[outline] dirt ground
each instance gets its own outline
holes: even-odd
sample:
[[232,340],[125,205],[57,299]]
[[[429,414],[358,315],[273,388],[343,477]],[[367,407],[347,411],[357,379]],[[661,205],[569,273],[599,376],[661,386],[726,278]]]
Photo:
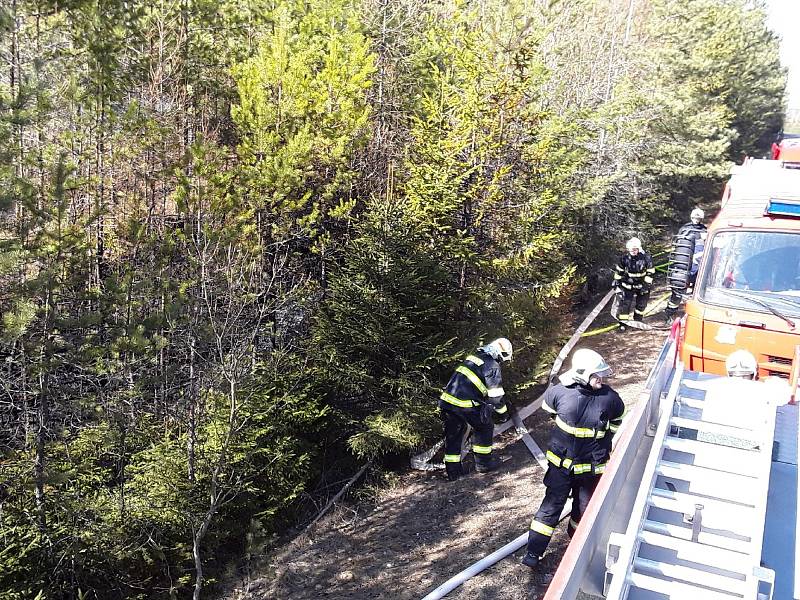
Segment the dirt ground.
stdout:
[[[461,570],[525,532],[543,496],[543,471],[511,430],[495,439],[495,451],[504,463],[498,471],[486,475],[471,473],[453,484],[446,481],[442,472],[407,472],[396,485],[382,492],[376,503],[340,506],[319,522],[312,531],[297,538],[266,559],[259,572],[225,596],[225,600],[301,599],[419,599]],[[541,599],[568,544],[565,521],[560,524],[539,569],[535,573],[519,564],[525,547],[452,591],[446,598],[465,600],[499,599],[504,600]],[[590,347],[601,353],[615,370],[615,376],[610,382],[629,406],[636,402],[650,368],[665,339],[667,331],[616,330],[583,339],[575,348]],[[552,423],[540,410],[525,421],[538,445],[545,449]],[[606,309],[590,330],[610,323]],[[511,398],[519,408],[534,398]],[[662,315],[659,311],[647,321],[661,325]],[[653,295],[654,301],[663,296],[663,289]]]

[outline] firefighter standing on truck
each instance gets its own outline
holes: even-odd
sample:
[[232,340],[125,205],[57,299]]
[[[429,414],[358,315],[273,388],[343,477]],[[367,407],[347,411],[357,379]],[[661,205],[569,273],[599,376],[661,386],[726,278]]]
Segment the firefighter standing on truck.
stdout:
[[690,218],[690,222],[683,225],[678,231],[677,236],[682,237],[691,237],[696,240],[699,239],[702,234],[707,232],[707,228],[703,222],[705,215],[704,211],[700,208],[696,208],[691,211]]
[[611,377],[612,371],[599,353],[589,349],[578,349],[572,358],[572,368],[559,377],[560,382],[545,392],[542,407],[556,421],[546,455],[549,465],[543,481],[546,488],[545,497],[530,526],[526,555],[521,563],[532,568],[537,566],[547,547],[570,493],[573,497],[568,533],[572,537],[600,478],[610,454],[613,435],[621,425],[625,407],[620,395],[604,383],[604,378]]
[[626,252],[621,256],[616,266],[612,285],[622,292],[622,299],[620,311],[617,318],[622,321],[632,319],[642,322],[655,274],[655,270],[650,255],[642,249],[642,245],[639,239],[635,237],[626,242]]
[[702,254],[707,229],[703,222],[705,214],[701,208],[694,208],[690,215],[690,222],[681,227],[675,237],[675,244],[686,245],[691,248],[691,260],[685,286],[674,285],[665,310],[665,317],[667,321],[671,321],[680,306],[684,294],[689,286],[693,288],[699,265],[699,259]]
[[494,470],[499,465],[492,453],[492,443],[494,431],[494,416],[499,415],[501,420],[508,419],[508,408],[505,402],[500,363],[512,360],[512,343],[507,338],[499,338],[476,350],[475,355],[469,355],[455,371],[440,396],[439,405],[441,418],[444,422],[445,444],[444,462],[448,479],[455,482],[463,473],[461,458],[462,443],[468,424],[472,427],[473,451],[477,471],[482,473]]

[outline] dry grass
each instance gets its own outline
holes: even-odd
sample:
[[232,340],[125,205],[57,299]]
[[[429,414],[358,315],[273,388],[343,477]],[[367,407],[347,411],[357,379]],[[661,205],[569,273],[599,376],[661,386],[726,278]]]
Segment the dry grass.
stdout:
[[[230,600],[335,598],[340,599],[418,599],[461,570],[520,535],[527,527],[543,496],[542,471],[525,448],[510,432],[497,440],[498,455],[505,461],[499,471],[488,475],[471,474],[454,483],[446,482],[441,473],[408,472],[396,485],[380,494],[375,502],[342,506],[322,520],[310,535],[301,536],[271,556],[260,575],[226,597]],[[466,583],[447,597],[461,600],[492,599],[511,600],[541,598],[568,543],[564,523],[560,524],[540,569],[534,573],[519,564],[524,548]],[[628,404],[635,403],[651,365],[666,336],[666,331],[615,331],[586,339],[579,347],[590,347],[600,352],[615,369],[616,377],[610,382]],[[540,411],[526,421],[538,443],[545,447],[551,424]],[[533,398],[514,399],[519,407]]]

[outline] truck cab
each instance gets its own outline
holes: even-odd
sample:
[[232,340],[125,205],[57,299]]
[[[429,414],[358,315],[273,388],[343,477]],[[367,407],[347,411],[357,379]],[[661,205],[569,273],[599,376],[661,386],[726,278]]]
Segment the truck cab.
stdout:
[[789,380],[795,360],[795,349],[800,343],[800,170],[786,167],[783,162],[749,159],[743,165],[734,167],[722,196],[720,212],[709,228],[693,294],[686,304],[680,353],[683,362],[688,370],[725,375],[725,359],[735,350],[746,349],[757,358],[760,379],[773,376]]
[[796,168],[800,167],[800,134],[781,134],[780,140],[773,144],[772,153],[772,159],[783,161],[791,168]]

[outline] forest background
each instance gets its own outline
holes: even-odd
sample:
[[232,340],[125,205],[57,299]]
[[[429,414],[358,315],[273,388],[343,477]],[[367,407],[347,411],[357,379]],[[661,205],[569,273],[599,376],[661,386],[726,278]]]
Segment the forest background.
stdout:
[[0,8],[0,310],[0,595],[4,598],[199,598],[247,553],[259,552],[365,458],[386,466],[439,434],[435,395],[460,355],[498,334],[513,339],[517,354],[506,389],[522,388],[550,356],[579,287],[610,261],[624,239],[636,233],[648,246],[696,202],[714,197],[731,161],[765,154],[782,125],[785,77],[761,2],[739,0],[172,0],[7,0]]

